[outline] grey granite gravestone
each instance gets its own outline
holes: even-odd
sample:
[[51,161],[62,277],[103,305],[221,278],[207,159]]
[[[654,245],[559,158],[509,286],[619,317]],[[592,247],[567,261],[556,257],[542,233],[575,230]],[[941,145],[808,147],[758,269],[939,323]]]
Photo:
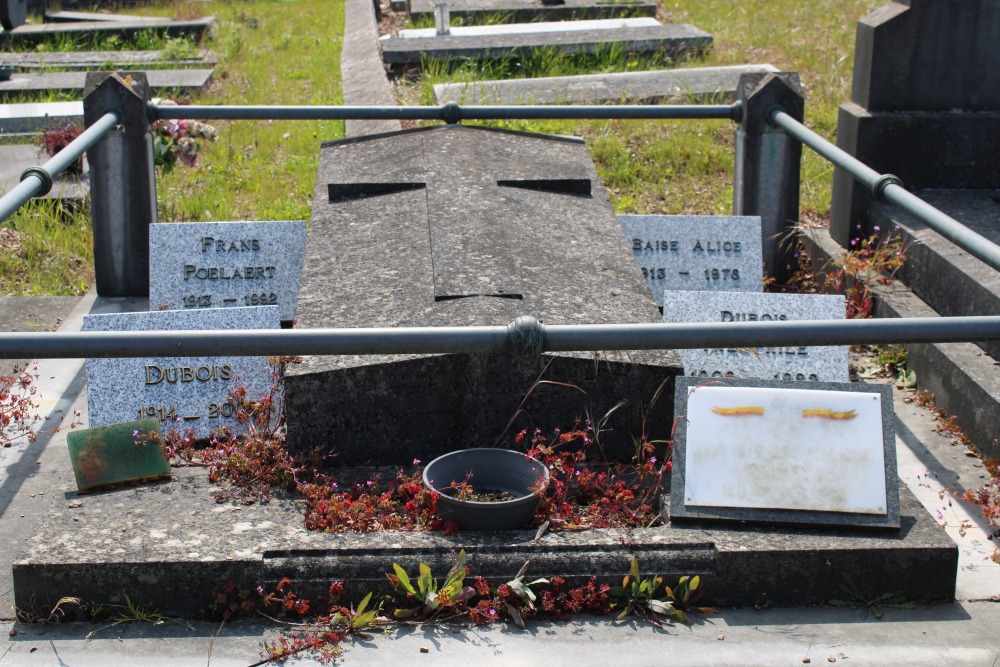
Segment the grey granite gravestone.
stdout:
[[649,104],[679,101],[701,101],[715,103],[734,99],[740,76],[745,72],[777,72],[770,64],[761,64],[609,73],[582,75],[434,84],[435,101],[442,103],[450,101],[472,105],[517,104],[592,103],[606,104],[637,103]]
[[[732,376],[743,378],[848,382],[848,350],[846,346],[793,346],[728,349],[691,349],[679,351],[686,375],[713,378]],[[707,292],[672,291],[664,293],[663,318],[664,322],[734,322],[844,319],[845,314],[844,297],[839,295],[814,295],[732,292]]]
[[[621,16],[656,16],[657,3],[650,0],[618,0],[611,2],[600,0],[567,0],[558,4],[545,4],[536,0],[449,0],[449,13],[454,20],[461,19],[466,20],[488,15],[499,16],[510,22],[551,21],[607,18]],[[410,17],[415,20],[424,19],[434,14],[434,6],[439,0],[392,0],[393,10],[400,11],[408,7]]]
[[755,216],[677,216],[655,215],[618,215],[619,223],[658,305],[664,306],[664,292],[673,290],[761,292],[763,288],[763,262],[760,218]]
[[150,303],[152,309],[179,309],[214,308],[277,305],[282,322],[293,320],[305,247],[306,225],[304,221],[270,221],[263,222],[166,223],[150,225]]
[[[722,378],[708,385],[698,378],[678,378],[674,406],[679,418],[674,440],[670,509],[671,521],[683,525],[688,520],[823,525],[848,528],[899,530],[901,524],[892,386],[849,383],[798,383]],[[691,391],[746,389],[731,398],[718,391],[692,415]],[[728,488],[712,488],[716,480],[726,480]],[[691,431],[696,430],[698,443],[690,442]],[[851,408],[846,410],[829,410],[830,406]],[[691,445],[697,446],[697,455],[692,456]]]
[[[246,387],[248,397],[266,394],[272,387],[272,375],[264,357],[200,357],[196,358],[91,358],[86,361],[89,427],[96,427],[147,418],[156,418],[166,423],[166,428],[193,429],[197,437],[206,437],[213,428],[236,425],[233,407],[227,403],[230,390],[239,385]],[[88,315],[84,317],[82,331],[254,330],[279,328],[278,307],[270,306],[182,311],[165,311]]]
[[[420,129],[324,144],[320,156],[317,184],[296,316],[299,328],[505,325],[520,315],[532,315],[546,324],[657,322],[660,317],[625,242],[585,145],[579,140],[455,125]],[[676,354],[668,352],[639,352],[628,355],[556,354],[523,364],[506,355],[400,355],[307,357],[286,374],[287,439],[290,447],[336,449],[338,462],[406,463],[472,445],[491,446],[501,437],[530,426],[571,428],[578,419],[597,418],[623,399],[628,405],[614,412],[603,440],[609,454],[631,451],[632,437],[643,430],[643,411],[662,382],[680,372]],[[669,436],[670,410],[652,412],[645,424],[647,433]],[[544,379],[574,384],[582,390],[545,384],[537,386],[522,406],[522,400],[545,369]]]
[[[16,73],[7,81],[0,81],[0,96],[6,97],[33,91],[56,91],[74,93],[82,93],[85,88],[87,71],[74,71],[72,72]],[[188,93],[200,92],[210,83],[214,74],[214,69],[187,69],[181,70],[151,69],[146,72],[150,88],[155,92],[182,91]]]
[[439,36],[415,39],[391,38],[380,40],[384,62],[395,67],[418,64],[431,60],[479,59],[526,57],[536,52],[553,50],[570,55],[592,53],[616,45],[624,54],[641,55],[660,53],[676,59],[701,53],[711,46],[712,35],[688,24],[669,24],[652,27],[560,32],[473,36]]
[[[877,171],[896,175],[910,191],[923,188],[1000,189],[1000,164],[995,157],[1000,146],[1000,51],[995,47],[1000,36],[1000,4],[994,0],[908,0],[879,7],[858,21],[851,101],[840,106],[836,145]],[[849,247],[851,239],[871,233],[873,224],[864,218],[874,199],[871,190],[841,170],[834,171],[830,234],[842,247]]]

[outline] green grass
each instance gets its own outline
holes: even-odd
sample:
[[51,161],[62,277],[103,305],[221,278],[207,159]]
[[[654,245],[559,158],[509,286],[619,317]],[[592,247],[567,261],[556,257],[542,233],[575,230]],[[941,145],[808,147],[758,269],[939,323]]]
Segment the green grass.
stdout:
[[[769,63],[781,70],[798,71],[806,90],[806,124],[826,138],[834,140],[838,105],[849,100],[853,61],[854,36],[857,20],[885,2],[881,0],[815,0],[804,4],[790,0],[672,0],[660,8],[660,21],[692,24],[714,35],[714,48],[703,57],[677,65],[687,67]],[[509,128],[585,137],[616,211],[627,213],[664,213],[717,214],[731,212],[735,125],[727,121],[547,121],[491,123]],[[569,75],[666,67],[668,62],[637,61],[630,54],[607,51],[595,58],[540,57],[499,63],[425,64],[425,76],[401,94],[405,102],[433,104],[432,85],[446,81],[467,82],[502,78]],[[805,148],[802,171],[802,210],[821,216],[829,213],[833,168],[829,163]]]
[[[85,293],[93,281],[93,242],[89,214],[83,209],[67,213],[55,199],[32,200],[2,224],[4,236],[0,236],[0,295],[72,295]],[[20,252],[10,252],[10,246],[4,244],[4,238],[10,239],[12,231]]]
[[[52,49],[166,48],[181,51],[202,46],[216,51],[220,61],[211,90],[190,100],[202,104],[282,104],[333,105],[341,103],[339,59],[344,10],[342,0],[319,3],[308,0],[229,0],[202,4],[164,0],[130,8],[128,12],[164,16],[213,14],[218,17],[217,36],[204,44],[173,44],[145,35],[130,41],[53,44]],[[692,24],[715,35],[714,47],[708,54],[685,67],[769,62],[780,69],[799,72],[806,89],[806,124],[830,140],[835,137],[837,106],[849,99],[856,21],[886,0],[742,0],[671,0],[660,10],[661,21]],[[179,167],[158,179],[157,192],[161,221],[308,219],[320,142],[343,137],[343,122],[286,121],[218,122],[219,139],[206,147],[196,168]],[[731,212],[735,125],[727,121],[510,121],[495,126],[585,137],[617,212],[719,214]],[[50,217],[37,213],[25,215],[49,222],[11,221],[29,235],[28,224],[38,224],[39,244],[32,260],[16,268],[3,256],[0,293],[66,294],[83,290],[91,278],[89,230],[73,217],[58,234]],[[445,80],[466,81],[523,76],[548,76],[670,67],[668,59],[641,59],[609,47],[588,58],[568,58],[549,52],[525,59],[508,58],[485,63],[427,64],[427,75],[402,91],[402,100],[407,104],[431,103],[431,84]],[[829,212],[833,169],[828,163],[806,149],[803,154],[802,214],[821,217]],[[78,237],[64,250],[53,250],[47,235]],[[37,95],[22,101],[49,101],[66,98],[58,95]]]
[[[232,0],[203,6],[184,2],[185,18],[211,13],[219,18],[215,38],[203,44],[179,44],[174,40],[94,40],[84,43],[61,39],[47,48],[93,50],[170,48],[178,53],[201,46],[215,50],[220,60],[211,89],[189,101],[202,104],[281,104],[336,105],[342,102],[340,87],[340,47],[344,17],[343,0],[318,3],[311,0]],[[218,122],[219,140],[206,145],[196,168],[177,166],[170,174],[157,174],[158,207],[161,221],[256,220],[309,219],[320,142],[344,137],[342,121],[296,121],[286,122]],[[66,218],[46,203],[38,201],[0,226],[16,230],[21,239],[21,256],[0,250],[0,295],[85,293],[93,279],[92,240],[88,215],[84,211]],[[176,17],[179,3],[163,1],[128,9],[130,13]],[[54,101],[74,96],[34,95],[8,101]]]

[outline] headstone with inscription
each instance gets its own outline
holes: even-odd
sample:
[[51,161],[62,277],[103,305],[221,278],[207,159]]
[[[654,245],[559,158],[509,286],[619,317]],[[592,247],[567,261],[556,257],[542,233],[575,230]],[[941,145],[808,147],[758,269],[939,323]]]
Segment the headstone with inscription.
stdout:
[[788,523],[896,530],[900,529],[900,505],[892,395],[892,386],[848,383],[818,383],[813,387],[772,381],[723,379],[707,385],[692,377],[677,380],[676,408],[679,418],[674,440],[674,460],[670,509],[672,522],[687,519]]
[[[164,423],[166,428],[193,429],[197,437],[206,437],[215,427],[236,425],[235,412],[228,400],[230,390],[239,385],[245,386],[249,397],[267,394],[272,388],[272,374],[264,357],[200,357],[196,358],[91,358],[86,361],[89,426],[96,427],[154,417]],[[279,328],[278,308],[274,306],[180,311],[160,311],[88,315],[84,317],[82,331],[254,330]]]
[[306,227],[304,220],[263,222],[211,222],[154,224],[150,226],[150,310],[240,307],[278,305],[281,321],[293,320],[305,247]]
[[[848,350],[846,346],[790,346],[784,347],[731,348],[680,350],[685,375],[710,378],[729,377],[800,381],[845,382],[849,380],[848,365]],[[679,291],[665,293],[663,321],[674,323],[697,322],[741,322],[807,320],[836,320],[845,318],[845,297],[838,295],[814,295],[759,293],[714,293]]]
[[761,292],[763,288],[763,273],[761,219],[755,216],[679,216],[657,215],[618,215],[619,222],[657,304],[663,306],[665,290]]

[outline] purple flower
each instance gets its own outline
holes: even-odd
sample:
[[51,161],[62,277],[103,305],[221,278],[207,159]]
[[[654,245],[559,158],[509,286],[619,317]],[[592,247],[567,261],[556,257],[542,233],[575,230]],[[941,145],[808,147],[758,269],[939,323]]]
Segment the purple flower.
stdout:
[[421,464],[421,460],[417,458],[414,458],[412,462],[412,465],[416,466]]
[[873,230],[877,232],[880,231],[880,227],[876,225],[876,226],[873,227]]
[[651,456],[650,459],[649,459],[651,463],[655,465],[657,461],[657,457],[653,456]]

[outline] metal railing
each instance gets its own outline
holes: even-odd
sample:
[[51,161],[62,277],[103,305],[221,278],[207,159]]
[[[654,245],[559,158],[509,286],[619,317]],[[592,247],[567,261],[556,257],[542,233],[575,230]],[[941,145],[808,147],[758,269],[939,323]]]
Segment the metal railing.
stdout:
[[781,129],[831,162],[870,189],[876,201],[893,204],[908,213],[951,242],[994,269],[1000,272],[1000,247],[905,189],[900,179],[891,174],[880,174],[811,130],[779,108],[774,108],[768,115],[768,122]]
[[[472,353],[510,353],[527,358],[544,352],[792,346],[1000,340],[1000,317],[915,318],[896,320],[875,320],[671,324],[543,325],[525,316],[506,326],[417,328],[154,332],[0,333],[0,358],[45,358],[240,355]],[[462,106],[451,101],[438,107],[168,106],[146,104],[147,119],[312,120],[363,120],[382,119],[437,120],[452,124],[465,120],[534,119],[727,119],[743,123],[746,110],[741,102],[725,105],[515,106]],[[766,121],[812,149],[870,188],[878,200],[896,204],[977,258],[1000,271],[1000,248],[905,190],[892,175],[881,175],[813,132],[778,106],[768,112]],[[55,177],[121,122],[116,112],[105,113],[77,139],[44,165],[26,170],[20,185],[0,199],[0,220],[4,219],[33,196],[46,193]]]
[[454,101],[438,106],[235,106],[161,105],[150,102],[146,107],[150,120],[167,119],[222,120],[440,120],[451,125],[466,120],[549,120],[570,119],[579,120],[602,119],[727,119],[739,122],[742,116],[742,105],[738,102],[726,105],[518,105],[462,106]]
[[719,323],[584,325],[543,325],[530,317],[518,318],[506,326],[438,327],[215,331],[148,331],[56,333],[0,333],[0,358],[75,358],[318,355],[423,354],[509,354],[522,359],[531,359],[545,352],[683,349],[729,349],[864,344],[1000,340],[1000,317],[973,317]]
[[21,182],[10,191],[0,198],[0,222],[6,219],[33,197],[43,196],[51,190],[55,178],[82,157],[85,152],[100,140],[119,123],[119,118],[117,114],[110,112],[105,114],[43,165],[26,169],[21,176]]

